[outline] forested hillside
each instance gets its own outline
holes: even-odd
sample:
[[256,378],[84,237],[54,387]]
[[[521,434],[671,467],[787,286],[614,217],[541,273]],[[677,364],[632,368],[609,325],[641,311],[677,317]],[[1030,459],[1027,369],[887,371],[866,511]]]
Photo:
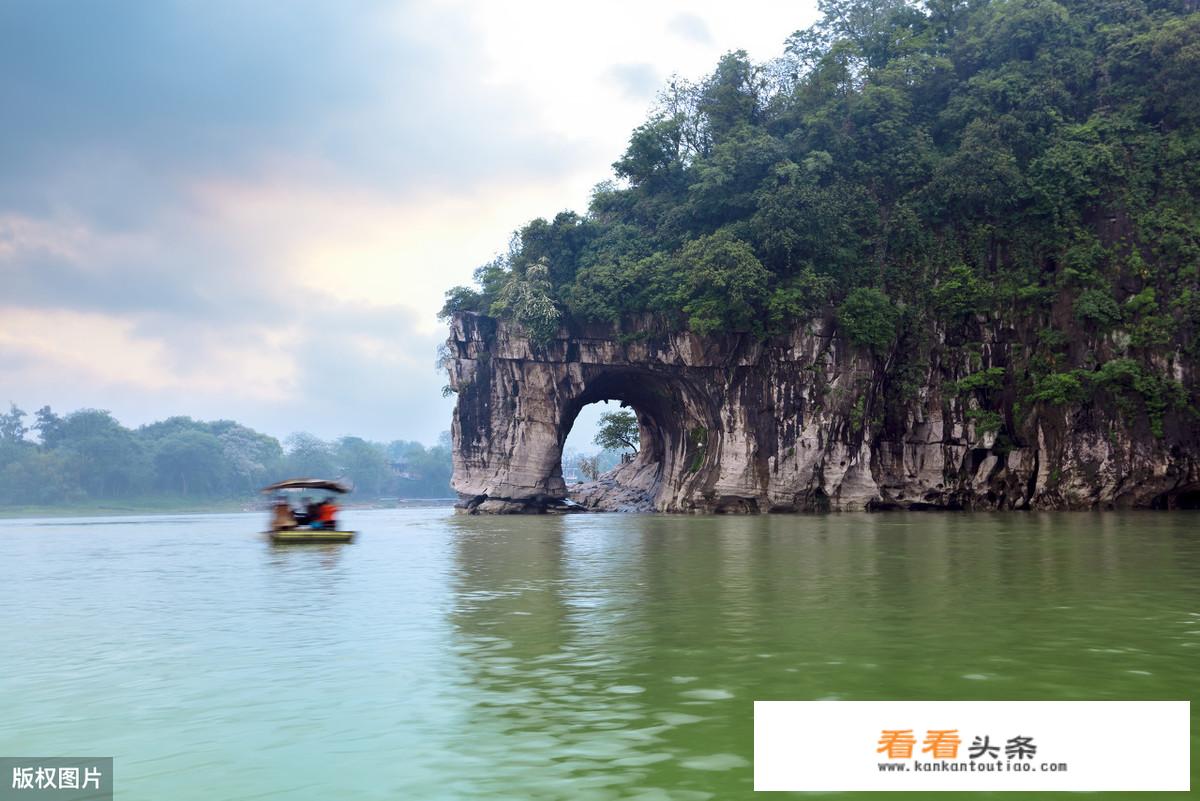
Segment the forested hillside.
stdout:
[[817,26],[790,35],[779,59],[756,65],[740,52],[726,54],[709,77],[697,83],[673,80],[614,167],[617,179],[598,185],[586,214],[566,212],[521,227],[505,255],[476,271],[477,287],[451,290],[444,312],[475,311],[513,318],[544,340],[562,323],[623,319],[648,311],[674,329],[769,338],[813,317],[834,320],[841,335],[879,359],[892,408],[916,391],[929,345],[976,353],[985,327],[1015,340],[1010,363],[966,375],[951,391],[972,395],[976,426],[1015,435],[1023,409],[1104,398],[1162,438],[1164,421],[1189,408],[1195,388],[1170,365],[1200,359],[1200,102],[1200,17],[1195,0],[944,0],[826,0]]
[[31,417],[14,405],[0,417],[0,505],[47,506],[67,504],[85,506],[111,501],[176,502],[253,498],[263,485],[289,477],[347,477],[355,486],[357,500],[382,497],[449,498],[450,453],[446,434],[438,445],[428,448],[417,442],[395,441],[386,445],[348,436],[329,443],[305,432],[292,435],[282,444],[275,438],[229,420],[207,422],[185,417],[173,417],[134,429],[124,427],[106,411],[83,409],[61,416],[44,406]]

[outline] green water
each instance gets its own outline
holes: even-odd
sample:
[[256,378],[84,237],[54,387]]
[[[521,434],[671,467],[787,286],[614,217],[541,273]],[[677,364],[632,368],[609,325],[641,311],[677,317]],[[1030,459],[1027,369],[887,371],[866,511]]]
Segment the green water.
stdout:
[[353,546],[271,546],[255,533],[262,522],[256,514],[0,522],[0,756],[114,755],[118,799],[751,799],[753,699],[1193,699],[1200,684],[1200,516],[1191,513],[1076,515],[862,515],[754,517],[594,516],[519,518],[461,517],[438,509],[349,513],[349,522],[364,532]]

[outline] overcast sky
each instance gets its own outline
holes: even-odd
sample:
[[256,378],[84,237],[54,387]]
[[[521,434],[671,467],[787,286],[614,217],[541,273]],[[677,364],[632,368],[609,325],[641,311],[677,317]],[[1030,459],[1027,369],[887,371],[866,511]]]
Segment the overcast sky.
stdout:
[[205,419],[233,418],[280,437],[294,431],[432,442],[449,424],[452,400],[442,399],[434,351],[446,334],[435,316],[444,292],[504,248],[512,231],[531,218],[585,207],[591,187],[604,178],[670,73],[696,78],[710,72],[721,53],[742,47],[759,60],[779,55],[786,36],[816,19],[815,2],[502,2],[475,0],[412,3],[332,2],[4,1],[0,13],[0,404],[108,409],[129,426],[180,413]]

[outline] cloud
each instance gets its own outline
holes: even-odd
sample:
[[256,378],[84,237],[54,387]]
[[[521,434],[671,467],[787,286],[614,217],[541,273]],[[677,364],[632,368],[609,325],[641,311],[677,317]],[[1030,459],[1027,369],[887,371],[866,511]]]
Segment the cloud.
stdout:
[[[350,434],[429,441],[448,426],[452,401],[443,399],[437,390],[444,381],[435,368],[436,348],[445,334],[422,334],[415,330],[412,313],[395,306],[370,310],[330,302],[308,309],[303,299],[296,298],[291,325],[244,322],[226,327],[183,321],[176,317],[135,321],[124,315],[0,307],[0,365],[10,389],[37,387],[50,392],[24,402],[31,408],[47,403],[64,410],[81,404],[63,404],[61,393],[87,387],[88,405],[110,409],[123,421],[135,425],[176,410],[207,418],[233,417],[279,435],[295,430],[308,430],[328,438]],[[174,328],[173,336],[163,336],[167,326]]]
[[626,96],[632,99],[644,99],[652,97],[663,84],[663,80],[653,65],[645,63],[616,64],[609,69],[609,74]]
[[[383,186],[461,186],[480,177],[559,172],[575,154],[570,143],[549,137],[528,122],[535,114],[518,92],[504,87],[485,87],[476,79],[487,67],[472,56],[478,35],[456,15],[434,7],[356,2],[342,4],[137,2],[82,3],[16,1],[0,7],[0,92],[8,118],[22,123],[0,127],[0,144],[10,171],[0,191],[0,204],[11,208],[34,202],[40,212],[68,197],[92,208],[134,195],[151,198],[167,184],[196,173],[254,174],[303,162],[354,175],[356,180]],[[48,176],[44,192],[13,192],[22,179]]]
[[289,372],[259,343],[270,337],[250,336],[227,337],[218,329],[208,328],[198,334],[209,340],[188,359],[177,359],[162,338],[143,336],[135,322],[123,316],[60,310],[32,310],[9,307],[0,309],[6,326],[0,333],[0,353],[25,368],[27,381],[35,381],[40,377],[59,377],[76,384],[109,386],[133,393],[184,391],[207,395],[242,396],[271,401],[285,398],[292,389]]
[[365,426],[359,433],[384,437],[395,431],[429,441],[450,422],[432,363],[442,334],[432,319],[450,275],[466,273],[501,245],[518,218],[479,228],[480,239],[462,236],[465,218],[498,220],[507,205],[485,187],[552,182],[579,156],[581,146],[537,128],[534,111],[516,89],[479,82],[487,67],[475,58],[477,33],[449,9],[373,3],[348,4],[128,2],[102,4],[13,2],[0,6],[0,104],[17,124],[0,127],[0,268],[6,285],[0,365],[5,385],[21,387],[33,404],[106,405],[133,423],[174,412],[241,413],[271,420],[269,429],[338,427],[336,412]]
[[236,0],[79,3],[62,0],[10,0],[0,4],[0,222],[0,384],[24,407],[107,407],[131,425],[173,414],[235,418],[280,436],[294,430],[431,441],[449,425],[449,409],[432,361],[445,329],[434,319],[444,291],[504,247],[511,231],[530,218],[581,205],[639,123],[661,74],[706,72],[723,49],[773,47],[799,24],[795,10],[760,0],[734,10],[715,2],[574,6],[542,0],[510,5],[471,0],[424,2]]
[[713,40],[712,34],[703,18],[691,13],[680,13],[671,18],[667,26],[669,32],[685,40],[700,44],[711,44]]
[[440,387],[447,381],[435,366],[437,345],[445,341],[445,331],[423,334],[414,329],[412,315],[397,307],[382,307],[366,310],[354,304],[330,309],[319,325],[306,330],[298,340],[300,359],[300,389],[290,406],[292,415],[312,421],[308,427],[327,437],[378,431],[394,432],[389,438],[418,439],[432,443],[435,433],[448,429],[454,400],[441,397]]

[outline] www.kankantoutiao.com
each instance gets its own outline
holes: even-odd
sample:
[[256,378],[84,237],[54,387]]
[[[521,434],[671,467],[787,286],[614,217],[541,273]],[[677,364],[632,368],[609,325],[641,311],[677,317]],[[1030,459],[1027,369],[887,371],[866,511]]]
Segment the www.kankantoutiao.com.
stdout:
[[993,762],[989,763],[969,762],[953,762],[917,761],[909,763],[895,762],[886,762],[878,763],[879,772],[988,772],[992,773],[1007,772],[1029,773],[1034,772],[1066,772],[1069,766],[1064,762],[1048,762],[1036,764],[1027,762]]

